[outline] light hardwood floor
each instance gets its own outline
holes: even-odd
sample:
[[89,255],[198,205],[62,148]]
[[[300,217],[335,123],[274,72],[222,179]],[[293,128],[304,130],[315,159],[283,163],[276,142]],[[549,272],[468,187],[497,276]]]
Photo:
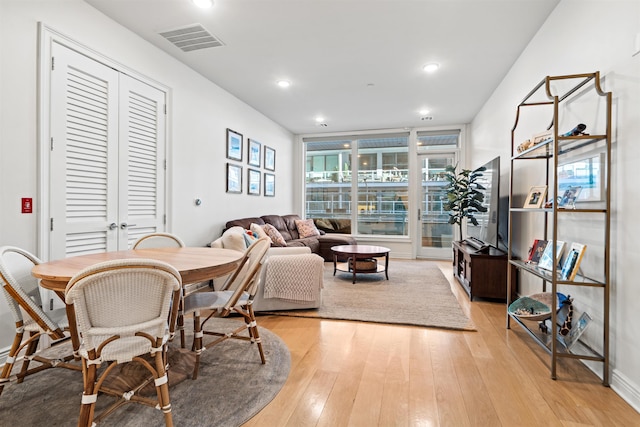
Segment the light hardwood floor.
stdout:
[[466,314],[474,321],[478,332],[467,332],[355,322],[272,316],[260,316],[257,323],[280,336],[291,351],[291,371],[286,384],[273,401],[247,423],[245,427],[308,426],[640,426],[640,415],[578,361],[562,359],[558,365],[558,381],[550,380],[549,356],[515,324],[510,331],[505,328],[505,305],[500,303],[476,301],[470,303],[466,294],[453,279],[450,262],[438,262]]

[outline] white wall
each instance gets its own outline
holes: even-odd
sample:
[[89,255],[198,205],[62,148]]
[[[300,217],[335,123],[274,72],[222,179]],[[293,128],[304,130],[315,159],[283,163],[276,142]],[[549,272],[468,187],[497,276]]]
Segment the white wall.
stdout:
[[[636,220],[640,202],[637,173],[640,156],[639,138],[640,122],[640,54],[633,56],[636,38],[640,32],[640,1],[634,0],[619,1],[613,0],[605,1],[563,0],[553,12],[477,116],[470,127],[471,145],[467,148],[473,164],[480,163],[479,157],[503,156],[503,172],[510,156],[510,132],[514,122],[517,105],[533,87],[547,75],[560,75],[600,71],[604,82],[604,90],[613,92],[614,104],[613,118],[612,211],[612,235],[611,344],[612,388],[636,408],[640,410],[640,330],[635,323],[640,292],[637,282],[640,273],[639,248],[635,241],[640,234],[640,223]],[[601,293],[574,290],[576,302],[582,309],[601,318]],[[534,237],[532,228],[524,219],[519,225],[524,232],[513,233],[519,247],[526,247]],[[597,226],[577,222],[570,231],[581,241],[590,240],[589,236]],[[519,168],[518,173],[526,173],[532,180],[529,185],[539,184],[529,170]],[[523,294],[541,291],[526,282]],[[599,327],[595,325],[587,331],[595,342]],[[524,193],[527,189],[522,185],[516,192]]]
[[[290,175],[293,165],[294,136],[288,131],[158,49],[109,19],[81,0],[0,0],[0,192],[1,196],[0,223],[0,245],[15,245],[33,252],[37,251],[37,214],[20,214],[20,197],[33,197],[35,211],[41,203],[37,199],[37,74],[38,40],[37,25],[39,21],[97,52],[170,88],[168,183],[170,230],[181,236],[188,245],[204,245],[219,236],[226,221],[237,217],[268,214],[285,214],[294,212],[293,185]],[[246,175],[244,195],[225,194],[226,134],[227,126],[276,150],[276,197],[250,196],[246,195]],[[2,300],[0,307],[0,334],[11,329],[13,322]],[[0,335],[0,354],[10,343],[10,336]],[[193,201],[198,197],[203,200],[198,208]],[[246,160],[242,171],[246,174]]]

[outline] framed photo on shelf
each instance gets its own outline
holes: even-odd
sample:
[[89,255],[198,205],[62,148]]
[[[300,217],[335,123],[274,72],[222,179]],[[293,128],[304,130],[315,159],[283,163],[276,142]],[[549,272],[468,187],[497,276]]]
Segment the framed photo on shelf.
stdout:
[[538,264],[540,268],[554,272],[562,257],[563,250],[566,242],[557,240],[556,243],[556,258],[554,263],[553,256],[553,246],[550,241],[546,246]]
[[558,208],[571,209],[575,208],[575,203],[581,192],[582,188],[579,186],[571,186],[566,189],[563,194],[558,200]]
[[258,170],[248,169],[248,195],[260,195],[261,183],[261,172]]
[[234,160],[242,161],[243,135],[228,128],[227,129],[227,158]]
[[237,165],[229,163],[227,163],[227,167],[226,192],[231,193],[242,193],[242,166]]
[[274,197],[275,195],[275,175],[270,173],[264,173],[264,196],[270,197]]
[[265,145],[264,150],[264,168],[271,171],[275,171],[275,157],[276,153],[275,149],[273,149]]
[[547,188],[546,184],[541,186],[535,186],[531,187],[524,204],[523,208],[541,208],[545,200]]
[[261,166],[261,143],[258,142],[252,139],[248,139],[248,164],[252,166],[259,167]]

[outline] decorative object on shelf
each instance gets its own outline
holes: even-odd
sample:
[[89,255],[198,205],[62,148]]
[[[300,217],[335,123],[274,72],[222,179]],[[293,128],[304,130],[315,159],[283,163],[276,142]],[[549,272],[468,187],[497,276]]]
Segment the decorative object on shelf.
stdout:
[[587,125],[583,124],[579,124],[575,127],[571,130],[572,131],[567,132],[562,135],[563,137],[574,136],[582,135],[586,135],[585,130]]
[[268,197],[274,197],[275,195],[275,175],[273,174],[268,173],[264,173],[264,195]]
[[487,208],[482,205],[484,198],[484,192],[479,190],[486,190],[482,185],[478,183],[478,179],[482,177],[483,173],[486,169],[484,166],[474,170],[464,169],[456,174],[456,166],[447,165],[445,169],[445,179],[450,183],[445,189],[447,197],[447,201],[444,205],[444,209],[449,211],[449,224],[458,224],[460,239],[463,239],[462,229],[464,217],[474,225],[478,224],[475,214],[481,212],[486,212]]
[[534,145],[536,145],[541,143],[545,141],[551,140],[553,137],[553,131],[551,130],[547,130],[536,134],[534,134],[531,140]]
[[261,143],[253,139],[248,139],[248,164],[252,166],[259,167],[261,166]]
[[561,259],[565,243],[564,241],[556,240],[556,259],[554,263],[553,258],[553,244],[547,244],[538,264],[538,267],[551,271],[555,271],[556,268]]
[[227,136],[227,158],[234,160],[242,161],[242,155],[243,135],[228,128],[226,129]]
[[590,316],[585,312],[583,312],[577,322],[573,322],[572,328],[567,335],[559,335],[558,340],[569,350],[571,350],[577,342],[580,337],[584,332],[592,320]]
[[[551,307],[553,303],[553,294],[549,292],[545,292],[521,297],[509,305],[508,310],[509,313],[523,320],[536,321],[546,320],[551,317]],[[563,302],[570,298],[561,293],[556,293],[556,310],[559,310],[562,306]]]
[[561,279],[566,280],[574,280],[577,274],[579,267],[581,261],[583,257],[586,250],[586,245],[581,243],[573,242],[569,248],[569,251],[564,263],[561,273]]
[[532,186],[525,201],[523,208],[540,208],[545,200],[547,188],[546,184],[541,186]]
[[547,245],[547,240],[542,240],[536,239],[533,244],[531,248],[527,262],[531,264],[537,264],[542,256]]
[[231,193],[242,193],[242,167],[238,165],[227,163],[227,178],[226,182],[227,184],[226,188],[226,192]]
[[260,170],[248,169],[248,195],[260,195],[261,181],[261,175]]
[[265,146],[264,149],[264,167],[266,170],[275,171],[275,159],[276,153],[275,149]]
[[574,209],[576,200],[580,194],[582,187],[580,186],[571,186],[566,189],[563,196],[558,198],[558,207],[566,209]]

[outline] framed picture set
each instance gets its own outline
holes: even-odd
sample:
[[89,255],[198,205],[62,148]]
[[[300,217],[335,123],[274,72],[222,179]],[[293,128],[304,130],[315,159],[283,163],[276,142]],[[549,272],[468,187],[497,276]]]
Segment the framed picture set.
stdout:
[[540,186],[532,186],[525,200],[523,208],[541,208],[541,207],[545,200],[547,189],[546,185]]
[[248,139],[248,164],[252,166],[259,167],[261,166],[261,143],[258,142],[252,139]]
[[275,149],[273,149],[265,145],[264,150],[264,168],[271,171],[275,171],[275,153],[276,155]]
[[230,159],[235,160],[242,161],[243,135],[228,128],[227,129],[227,153],[226,157]]
[[227,163],[227,167],[226,192],[231,193],[242,193],[242,166],[237,165],[229,163]]
[[275,195],[275,175],[270,173],[264,173],[264,195],[268,197],[274,197]]
[[260,195],[261,183],[261,172],[258,170],[248,169],[248,195]]

